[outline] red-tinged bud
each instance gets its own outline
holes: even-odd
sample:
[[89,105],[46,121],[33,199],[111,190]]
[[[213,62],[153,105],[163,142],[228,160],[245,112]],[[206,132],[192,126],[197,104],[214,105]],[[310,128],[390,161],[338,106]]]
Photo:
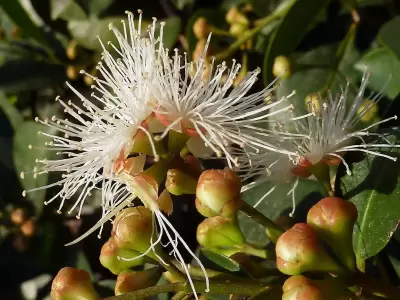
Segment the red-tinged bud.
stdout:
[[183,172],[178,169],[169,169],[167,173],[166,183],[165,184],[166,188],[170,193],[174,195],[191,194],[195,194],[196,192],[197,180],[191,176],[186,173]]
[[273,70],[273,75],[276,77],[280,77],[286,79],[290,77],[292,73],[292,66],[291,62],[289,58],[285,56],[277,56],[274,61]]
[[37,225],[35,220],[31,218],[23,223],[20,228],[22,233],[27,237],[31,237],[36,233],[37,229]]
[[245,239],[238,225],[234,220],[225,218],[218,216],[205,219],[202,223],[200,223],[197,229],[197,239],[200,245],[210,249],[216,249],[220,248],[225,249],[240,248],[245,243]]
[[196,192],[196,208],[204,217],[220,216],[229,218],[236,215],[241,203],[240,197],[241,183],[240,179],[235,172],[227,168],[223,170],[207,170],[202,173],[198,181]]
[[140,255],[140,253],[136,251],[129,249],[119,248],[116,244],[113,237],[109,237],[111,238],[105,243],[101,249],[100,256],[100,263],[106,268],[116,275],[120,274],[123,271],[129,270],[130,268],[144,264],[144,257],[134,259]]
[[276,244],[277,268],[283,273],[289,275],[297,275],[309,271],[316,271],[338,273],[342,273],[343,271],[341,267],[330,257],[320,244],[316,233],[309,225],[302,223],[298,223],[281,235]]
[[115,294],[116,296],[152,286],[156,285],[162,274],[162,270],[158,267],[154,267],[143,271],[124,271],[118,275],[117,280],[115,287]]
[[320,290],[316,287],[310,285],[306,285],[306,286],[299,287],[291,290],[287,292],[282,295],[282,300],[327,300],[327,299]]
[[194,22],[193,27],[193,32],[197,39],[205,39],[210,34],[211,28],[206,18],[202,17],[200,17]]
[[[280,216],[275,220],[275,224],[276,224],[281,228],[285,230],[287,230],[289,229],[295,224],[294,219],[288,216]],[[272,228],[266,228],[266,231],[265,231],[268,238],[272,241],[277,241],[280,236],[282,233],[280,230],[278,231]]]
[[[143,206],[138,206],[136,207],[128,208],[121,211],[116,217],[113,223],[112,235],[117,246],[121,248],[125,248],[137,251],[144,254],[150,247],[150,242],[153,232],[153,218],[150,210]],[[157,258],[151,250],[147,255],[157,260]],[[159,248],[159,246],[155,246],[155,250]]]
[[16,225],[20,225],[25,222],[27,217],[27,213],[25,209],[21,208],[16,208],[11,212],[10,219],[12,223]]
[[332,249],[341,262],[350,270],[356,270],[356,262],[352,242],[352,237],[354,225],[357,219],[358,214],[356,206],[350,202],[337,197],[328,197],[321,200],[310,209],[307,216],[307,222],[316,232],[321,240],[324,240]]
[[100,298],[94,289],[91,283],[89,275],[86,271],[69,267],[67,267],[60,270],[52,282],[51,293],[50,295],[52,300],[96,300]]

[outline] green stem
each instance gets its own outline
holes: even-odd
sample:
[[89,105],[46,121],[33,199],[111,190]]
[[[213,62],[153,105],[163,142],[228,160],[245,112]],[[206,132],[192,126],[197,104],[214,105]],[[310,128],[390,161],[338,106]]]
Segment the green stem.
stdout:
[[[253,28],[247,31],[224,51],[215,56],[217,62],[223,61],[234,54],[240,47],[243,44],[248,40],[252,38],[257,34],[267,25],[278,19],[284,15],[290,9],[291,5],[288,5],[284,8],[274,12],[270,15],[262,19],[258,20],[257,25]],[[293,3],[296,1],[292,1]]]
[[[201,268],[190,264],[191,265],[188,265],[189,274],[192,276],[199,277],[205,277],[203,272]],[[224,273],[209,269],[206,269],[207,277],[210,278],[221,275],[225,274]],[[171,260],[171,262],[179,271],[183,273],[185,271],[184,270],[180,263],[174,260]]]
[[183,291],[177,293],[170,299],[173,300],[182,300],[185,296],[186,298],[187,293]]
[[[272,289],[272,287],[261,283],[246,282],[242,282],[236,283],[228,280],[226,281],[215,281],[210,283],[210,289],[213,293],[220,294],[250,295],[256,294],[262,291],[267,291]],[[105,298],[102,300],[131,300],[144,299],[151,296],[163,293],[170,292],[180,292],[191,293],[193,292],[189,284],[180,282],[171,284],[159,285],[136,291],[128,293],[122,295]],[[193,284],[196,291],[201,292],[205,291],[206,285],[204,281],[194,281]]]
[[258,257],[266,259],[270,259],[274,257],[275,256],[275,252],[271,252],[265,249],[263,249],[257,248],[249,244],[245,243],[245,244],[241,246],[240,251],[247,254]]
[[320,162],[311,167],[311,170],[313,174],[321,184],[325,190],[328,194],[328,195],[333,196],[333,194],[330,181],[330,176],[329,167],[326,163]]
[[[279,237],[284,231],[272,221],[253,207],[244,201],[240,209],[245,214],[254,221],[260,224],[271,231],[275,232],[275,236]],[[277,241],[273,241],[271,242],[275,242]]]
[[368,276],[361,272],[356,272],[351,277],[347,278],[347,285],[352,286],[356,285],[361,287],[363,291],[385,298],[396,299],[400,299],[400,289],[386,282],[372,278]]

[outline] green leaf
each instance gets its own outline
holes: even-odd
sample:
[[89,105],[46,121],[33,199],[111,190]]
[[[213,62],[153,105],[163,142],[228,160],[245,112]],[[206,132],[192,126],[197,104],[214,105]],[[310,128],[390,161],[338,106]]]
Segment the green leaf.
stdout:
[[400,16],[398,16],[393,19],[385,24],[380,30],[378,34],[378,39],[396,55],[399,60],[400,58],[400,42],[399,38],[400,24]]
[[[119,44],[115,35],[112,30],[109,30],[109,24],[112,23],[115,28],[123,32],[123,25],[120,20],[125,20],[126,23],[128,23],[127,17],[110,17],[102,19],[78,20],[73,20],[68,23],[68,29],[72,37],[82,46],[88,49],[97,51],[101,51],[103,50],[99,41],[97,37],[99,36],[105,45],[105,47],[110,40],[117,48]],[[149,23],[146,21],[142,21],[142,29],[147,28]]]
[[[17,175],[20,179],[23,188],[27,190],[47,185],[48,179],[48,174],[46,173],[39,175],[35,178],[33,177],[33,173],[25,174],[24,179],[20,178],[20,172],[25,171],[32,171],[36,164],[35,160],[48,158],[51,152],[38,148],[28,149],[29,145],[40,147],[44,147],[45,142],[49,141],[49,138],[38,134],[39,131],[44,131],[48,128],[41,124],[32,121],[28,121],[21,124],[17,129],[14,135],[13,146],[13,159]],[[46,190],[44,189],[28,193],[27,192],[27,197],[31,200],[36,209],[38,216],[42,212],[45,199]]]
[[213,251],[208,249],[201,249],[201,252],[211,261],[221,267],[227,270],[232,272],[236,272],[240,270],[240,266],[237,262],[226,256]]
[[[362,161],[353,163],[351,167],[353,175],[345,175],[340,180],[340,184],[344,197],[355,204],[358,210],[358,219],[353,234],[353,244],[356,255],[363,259],[366,259],[375,255],[381,251],[389,241],[400,221],[400,161],[394,162],[386,158],[367,155]],[[386,151],[383,153],[399,158],[400,149],[393,148],[391,151]],[[398,139],[391,136],[389,139],[398,143]]]
[[165,20],[164,32],[163,39],[163,43],[166,48],[170,48],[174,46],[176,42],[180,32],[181,26],[181,21],[179,17],[172,17]]
[[[283,184],[277,185],[274,191],[269,195],[255,208],[272,220],[283,214],[287,216],[292,209],[292,195],[287,195],[294,183],[289,184]],[[295,217],[304,213],[302,207],[310,203],[314,203],[323,198],[324,190],[318,182],[301,178],[295,192],[296,208]],[[248,242],[259,246],[263,246],[268,243],[268,240],[265,233],[265,228],[249,218],[244,213],[239,213],[239,224]],[[242,199],[251,205],[255,205],[275,184],[269,183],[264,183],[249,190],[243,193],[242,194]]]
[[10,60],[0,65],[0,74],[7,74],[7,76],[0,76],[0,90],[11,92],[17,92],[37,89],[47,87],[61,82],[65,80],[65,66],[56,64],[52,64],[34,60],[23,59],[19,60]]
[[[393,100],[400,92],[400,62],[392,52],[386,48],[378,48],[372,50],[368,52],[355,64],[355,68],[360,72],[364,72],[366,69],[372,73],[369,82],[369,87],[376,91],[380,91],[389,98]],[[386,83],[388,85],[385,87]]]
[[[74,20],[85,20],[87,17],[85,11],[73,0],[51,0],[51,17],[53,20],[58,19],[62,19],[67,21]],[[97,3],[99,1],[91,1],[91,3],[93,2]]]
[[96,0],[94,1],[89,1],[88,6],[89,4],[89,10],[90,14],[94,16],[98,16],[110,6],[114,1],[115,0]]
[[34,23],[31,19],[28,14],[21,5],[19,1],[15,0],[12,1],[8,0],[0,0],[0,7],[6,12],[8,16],[17,26],[21,28],[25,35],[32,38],[43,45],[47,45],[47,41],[45,37],[44,32],[38,27]]
[[77,254],[76,260],[75,264],[76,268],[81,269],[87,271],[92,279],[94,278],[94,274],[90,266],[90,264],[86,256],[83,251],[79,251]]
[[273,80],[272,68],[275,58],[280,55],[288,55],[292,53],[299,44],[303,38],[315,21],[315,17],[328,5],[329,0],[322,0],[318,1],[310,0],[299,0],[294,2],[291,7],[283,18],[280,25],[271,38],[265,55],[263,71],[264,82],[267,84]]
[[15,131],[23,121],[23,118],[15,106],[8,100],[4,94],[5,93],[0,92],[0,108],[4,113],[7,117],[14,130]]

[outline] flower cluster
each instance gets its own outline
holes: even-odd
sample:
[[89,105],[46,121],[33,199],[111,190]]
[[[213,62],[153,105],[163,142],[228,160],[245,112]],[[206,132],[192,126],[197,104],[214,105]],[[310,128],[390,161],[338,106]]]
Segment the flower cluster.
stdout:
[[[33,171],[34,176],[49,172],[62,172],[62,178],[57,182],[35,189],[24,191],[24,195],[35,190],[61,186],[60,190],[47,203],[60,199],[58,213],[66,206],[69,214],[76,210],[79,219],[86,200],[96,188],[101,190],[103,215],[94,227],[70,244],[76,243],[98,229],[101,231],[105,223],[138,198],[153,215],[153,220],[158,226],[153,226],[149,247],[142,255],[155,250],[164,234],[173,248],[172,253],[186,271],[190,284],[194,288],[188,269],[177,247],[179,242],[198,261],[206,279],[207,275],[201,263],[163,213],[172,214],[172,199],[167,188],[159,194],[159,188],[165,177],[170,164],[176,163],[183,149],[199,157],[223,158],[231,169],[238,171],[243,180],[260,177],[243,188],[247,189],[263,181],[290,182],[299,176],[306,177],[312,175],[312,166],[322,162],[342,162],[348,167],[343,157],[344,152],[359,151],[394,159],[373,149],[393,146],[384,136],[381,142],[367,143],[363,138],[369,135],[383,136],[368,132],[370,128],[391,119],[384,120],[361,129],[355,129],[358,122],[369,111],[371,105],[360,110],[368,77],[367,72],[356,97],[351,103],[346,89],[336,98],[329,96],[327,100],[320,99],[309,114],[298,116],[292,114],[292,106],[287,100],[292,94],[268,103],[264,99],[271,99],[276,86],[274,81],[261,91],[252,92],[260,69],[250,72],[238,84],[234,84],[241,66],[234,61],[230,67],[224,62],[218,65],[206,55],[210,40],[209,36],[202,54],[197,60],[189,61],[185,52],[182,56],[175,48],[172,55],[163,45],[163,23],[157,23],[156,18],[146,30],[142,28],[142,14],[140,10],[137,22],[132,13],[127,13],[129,22],[123,22],[122,32],[110,25],[118,41],[118,45],[105,45],[100,41],[103,48],[102,59],[98,66],[99,78],[81,71],[94,80],[92,95],[86,97],[69,84],[68,85],[80,101],[55,99],[64,107],[68,118],[62,119],[55,117],[37,121],[51,128],[51,133],[40,133],[52,139],[46,145],[46,150],[55,151],[59,159],[37,160],[38,165]],[[295,132],[287,130],[286,124],[273,123],[269,116],[289,112],[288,122],[294,124]],[[166,264],[161,256],[155,254],[158,259]],[[372,99],[372,103],[379,101],[378,96]],[[363,143],[355,144],[359,139]]]

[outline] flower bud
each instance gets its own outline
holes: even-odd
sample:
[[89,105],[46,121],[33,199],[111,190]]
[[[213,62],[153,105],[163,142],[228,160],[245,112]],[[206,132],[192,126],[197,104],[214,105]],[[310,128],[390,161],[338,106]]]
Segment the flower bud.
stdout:
[[[281,228],[285,230],[287,230],[291,228],[294,224],[294,219],[288,216],[280,216],[275,220],[275,224],[279,226]],[[265,231],[268,238],[272,241],[277,241],[280,236],[283,233],[280,231],[278,231],[271,228],[266,228],[266,231]]]
[[84,83],[88,86],[89,86],[93,85],[95,81],[94,81],[93,77],[85,75],[84,74],[83,79]]
[[36,221],[34,219],[30,219],[28,220],[22,224],[20,228],[22,233],[27,237],[32,237],[35,233],[37,229]]
[[236,173],[226,167],[224,170],[216,170],[216,169],[204,171],[199,178],[196,190],[196,208],[204,217],[219,216],[230,218],[234,216],[238,210],[241,202],[240,197],[241,183],[240,179]]
[[273,75],[276,77],[280,77],[286,79],[290,77],[292,73],[291,62],[288,57],[284,56],[277,56],[274,61],[273,68]]
[[76,80],[78,77],[79,72],[78,72],[77,68],[73,65],[69,65],[66,70],[66,74],[68,78],[68,79],[72,80]]
[[206,39],[209,34],[211,30],[210,26],[206,18],[202,17],[200,17],[194,22],[193,27],[193,32],[197,39]]
[[241,13],[237,7],[231,7],[228,11],[225,17],[226,20],[228,24],[239,23],[244,24],[248,26],[249,22],[249,21],[246,16]]
[[100,298],[94,289],[91,283],[89,275],[86,271],[69,267],[65,267],[58,272],[52,283],[51,292],[50,296],[52,300],[74,300],[78,299],[83,300],[95,300]]
[[296,288],[284,293],[282,296],[282,300],[327,300],[327,299],[321,292],[318,288],[311,285],[307,285]]
[[76,40],[71,40],[68,44],[67,48],[66,49],[66,55],[70,60],[74,60],[76,58],[77,54],[77,52],[78,44]]
[[354,204],[350,202],[337,197],[328,197],[321,200],[310,209],[307,216],[307,222],[315,231],[320,239],[326,242],[332,249],[340,261],[350,270],[355,270],[356,266],[355,255],[353,249],[352,240],[353,228],[358,216],[357,208]]
[[[140,255],[140,253],[131,249],[127,249],[119,248],[116,244],[113,237],[110,237],[108,241],[105,243],[101,249],[100,256],[100,263],[114,274],[117,275],[124,271],[136,266],[144,264],[144,258],[142,257],[137,259],[133,259]],[[133,260],[124,260],[126,259],[131,259]]]
[[239,247],[245,243],[245,239],[238,225],[235,221],[218,216],[205,219],[202,223],[200,223],[197,229],[197,240],[199,244],[207,248],[214,249],[222,248],[224,249],[235,248]]
[[233,23],[232,23],[229,29],[229,33],[233,36],[238,37],[242,35],[247,29],[248,28],[247,24],[239,23],[235,23],[237,22]]
[[[151,236],[152,236],[153,228],[152,214],[150,210],[143,206],[138,206],[136,207],[128,208],[121,211],[116,217],[113,224],[112,234],[116,245],[121,248],[125,248],[137,251],[143,253],[149,249]],[[155,259],[154,253],[151,250],[147,255]],[[157,249],[158,245],[154,248]]]
[[321,95],[318,93],[313,93],[308,95],[307,96],[305,100],[306,107],[308,111],[308,112],[312,113],[318,116],[321,110]]
[[11,212],[10,217],[11,222],[16,225],[21,225],[26,220],[27,214],[26,210],[22,208],[16,208]]
[[378,115],[379,108],[376,102],[372,100],[368,99],[367,99],[362,102],[357,111],[357,114],[360,118],[361,122],[367,123],[372,122],[373,122]]
[[124,271],[118,275],[117,280],[115,287],[115,294],[116,296],[141,289],[156,285],[162,274],[162,270],[158,267],[154,267],[143,271]]
[[169,169],[167,173],[166,181],[165,185],[167,190],[172,194],[174,195],[191,194],[195,194],[196,192],[197,180],[191,176],[183,172],[178,169]]
[[297,275],[309,271],[319,271],[326,272],[341,273],[342,269],[336,263],[325,251],[320,244],[316,233],[309,225],[302,223],[298,223],[281,235],[277,242],[275,250],[277,258],[277,268],[283,273],[289,275]]

